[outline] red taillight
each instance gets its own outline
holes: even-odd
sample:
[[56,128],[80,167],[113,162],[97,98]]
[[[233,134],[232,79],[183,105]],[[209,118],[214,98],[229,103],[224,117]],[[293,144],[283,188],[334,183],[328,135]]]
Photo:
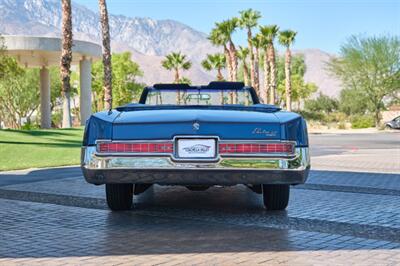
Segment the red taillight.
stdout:
[[109,142],[110,143],[106,142],[102,143],[98,143],[97,148],[98,152],[103,153],[173,153],[173,142],[156,142],[150,143],[152,142],[134,143],[125,143],[119,142],[115,143]]
[[[225,142],[219,144],[219,153],[223,155],[246,154],[251,154],[255,155],[260,154],[292,154],[294,151],[294,143],[229,143]],[[99,142],[97,145],[97,151],[100,153],[154,153],[173,154],[173,142],[165,142]]]
[[294,145],[291,143],[239,143],[220,143],[219,146],[219,154],[256,154],[277,153],[293,153],[294,149]]

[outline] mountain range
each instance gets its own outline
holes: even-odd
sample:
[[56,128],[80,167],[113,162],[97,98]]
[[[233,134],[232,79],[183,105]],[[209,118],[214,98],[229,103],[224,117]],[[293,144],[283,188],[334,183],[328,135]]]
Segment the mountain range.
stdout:
[[[214,73],[206,72],[202,69],[200,63],[207,53],[220,52],[219,48],[213,46],[207,39],[207,35],[175,20],[156,20],[144,17],[130,17],[109,14],[109,21],[113,52],[131,51],[132,59],[139,64],[144,73],[143,82],[149,84],[172,81],[172,74],[162,68],[160,62],[166,54],[175,51],[180,51],[188,56],[192,63],[192,68],[183,75],[191,79],[194,84],[204,84],[214,79]],[[47,36],[60,36],[61,22],[61,6],[60,1],[50,0],[0,0],[0,34]],[[294,53],[304,55],[306,66],[305,82],[314,82],[325,95],[337,96],[341,88],[338,80],[328,74],[325,69],[325,64],[333,55],[317,49],[307,49],[303,50],[295,50]],[[73,28],[74,39],[84,40],[101,43],[100,23],[98,13],[74,2],[72,2]]]

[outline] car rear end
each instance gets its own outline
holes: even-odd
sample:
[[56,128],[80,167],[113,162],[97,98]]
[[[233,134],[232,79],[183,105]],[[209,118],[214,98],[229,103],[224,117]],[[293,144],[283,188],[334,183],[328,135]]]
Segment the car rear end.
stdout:
[[[87,122],[82,150],[81,167],[86,180],[97,185],[106,184],[107,199],[111,209],[127,209],[131,203],[132,183],[139,193],[152,184],[169,185],[183,185],[189,187],[207,187],[215,185],[228,185],[245,184],[255,192],[263,194],[265,203],[268,209],[283,209],[287,206],[289,195],[289,186],[305,183],[310,167],[307,128],[304,119],[296,113],[283,112],[275,106],[259,104],[253,90],[242,92],[242,96],[235,90],[217,90],[207,87],[197,92],[189,88],[178,93],[178,97],[168,91],[161,98],[159,92],[152,95],[145,91],[144,95],[164,104],[132,104],[107,112],[95,113]],[[178,103],[184,99],[184,104],[165,105],[165,101],[177,98]],[[204,101],[208,104],[191,105],[191,101]],[[221,95],[219,99],[214,99],[211,95]],[[221,106],[215,103],[221,101]]]
[[[96,184],[115,183],[147,183],[183,185],[224,185],[247,184],[299,184],[305,182],[309,167],[308,141],[305,122],[300,116],[290,113],[281,114],[261,112],[246,112],[234,110],[207,110],[191,109],[169,110],[157,110],[135,111],[120,114],[112,123],[102,120],[95,116],[90,119],[86,132],[87,144],[83,147],[82,158],[82,168],[88,182]],[[104,124],[94,127],[89,126],[91,122]]]

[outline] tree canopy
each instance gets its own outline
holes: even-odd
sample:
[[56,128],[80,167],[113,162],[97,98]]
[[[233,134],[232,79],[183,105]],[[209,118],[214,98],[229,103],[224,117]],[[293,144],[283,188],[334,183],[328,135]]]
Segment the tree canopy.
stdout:
[[256,26],[257,26],[258,21],[261,17],[261,13],[258,11],[254,10],[250,8],[250,9],[245,10],[238,12],[240,13],[239,26],[244,29],[248,29],[248,30]]
[[286,30],[279,32],[279,34],[278,39],[280,44],[285,47],[288,48],[292,45],[296,36],[297,32],[290,30]]
[[174,82],[177,83],[181,83],[181,78],[179,70],[181,69],[183,70],[187,70],[191,68],[192,64],[188,59],[187,61],[187,56],[179,52],[177,53],[173,52],[165,56],[165,58],[161,63],[162,65],[165,69],[174,71]]
[[202,67],[206,70],[208,71],[217,70],[217,75],[216,79],[219,80],[223,80],[224,78],[222,74],[221,70],[225,68],[226,64],[226,60],[225,55],[220,53],[215,53],[217,54],[207,54],[207,57],[201,63]]
[[[304,75],[306,70],[306,66],[302,55],[294,55],[292,58],[291,68],[292,90],[292,101],[297,102],[299,106],[300,101],[307,99],[314,93],[317,91],[318,87],[313,83],[308,83],[304,81]],[[277,90],[278,94],[278,103],[283,103],[285,96],[285,73],[284,69],[285,65],[285,60],[283,56],[279,56],[277,62],[277,72],[278,86]]]
[[339,57],[331,60],[328,65],[328,69],[340,79],[346,88],[356,90],[359,95],[363,97],[367,103],[368,108],[374,115],[376,125],[379,125],[381,118],[380,113],[384,108],[384,97],[400,92],[400,39],[397,37],[386,36],[372,37],[351,36],[341,48]]
[[[112,54],[112,67],[113,71],[112,76],[113,99],[112,106],[119,106],[137,100],[144,85],[137,82],[136,78],[143,76],[143,73],[138,64],[131,60],[131,52],[126,52],[118,54]],[[93,102],[95,111],[103,110],[104,106],[104,92],[102,80],[103,80],[103,65],[100,61],[93,64],[92,73],[92,89],[94,93]]]
[[22,127],[22,118],[29,120],[34,111],[38,108],[40,102],[39,97],[39,74],[37,69],[28,69],[26,70],[18,66],[16,60],[10,57],[3,57],[1,61],[4,67],[2,70],[4,75],[0,80],[0,120],[4,122],[8,127],[17,128]]

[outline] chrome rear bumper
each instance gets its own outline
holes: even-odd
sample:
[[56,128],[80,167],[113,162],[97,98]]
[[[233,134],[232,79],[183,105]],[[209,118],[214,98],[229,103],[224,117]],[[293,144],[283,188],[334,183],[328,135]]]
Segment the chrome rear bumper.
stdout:
[[216,162],[181,162],[175,161],[169,156],[153,156],[149,157],[129,156],[101,156],[96,153],[96,147],[82,147],[81,168],[87,181],[94,184],[117,183],[144,183],[198,185],[223,185],[246,184],[300,184],[305,182],[310,168],[310,160],[308,148],[296,148],[294,156],[274,158],[266,157],[222,157]]

